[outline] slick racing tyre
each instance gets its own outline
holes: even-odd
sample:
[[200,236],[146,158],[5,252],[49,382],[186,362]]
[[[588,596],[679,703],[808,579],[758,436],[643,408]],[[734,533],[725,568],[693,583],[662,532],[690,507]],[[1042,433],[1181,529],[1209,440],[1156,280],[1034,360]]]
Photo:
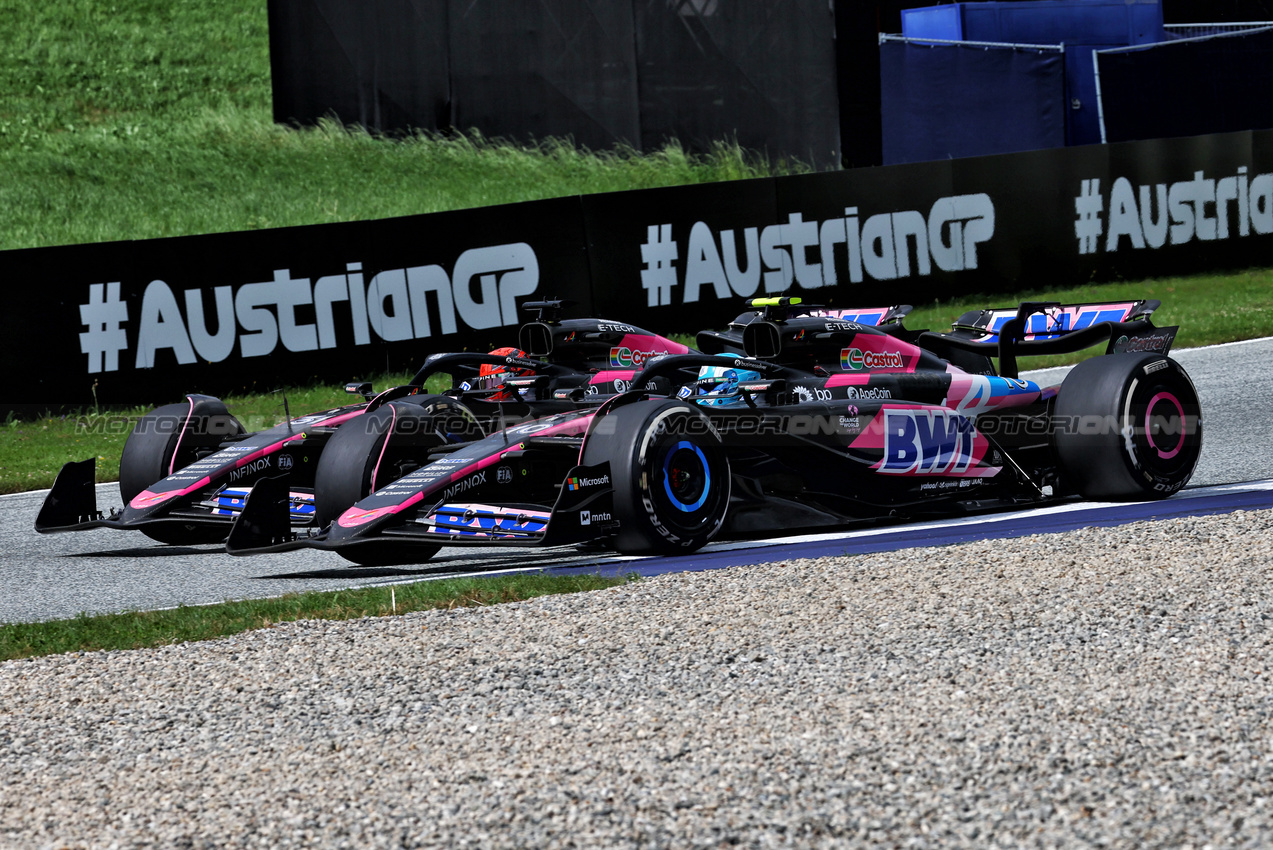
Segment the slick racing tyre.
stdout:
[[1194,471],[1202,446],[1202,419],[1195,385],[1177,362],[1160,354],[1098,356],[1080,363],[1067,375],[1059,391],[1054,408],[1054,446],[1064,480],[1084,498],[1118,500],[1164,498],[1183,488]]
[[589,436],[583,450],[582,465],[610,462],[615,515],[619,523],[616,547],[621,553],[687,554],[707,544],[723,525],[730,497],[730,469],[721,440],[703,413],[683,402],[666,400],[631,403],[606,414]]
[[[224,440],[244,433],[244,428],[219,399],[206,396],[192,395],[184,402],[159,407],[140,418],[126,440],[121,457],[119,474],[120,492],[125,504],[155,483],[217,449]],[[141,528],[145,535],[159,542],[174,544],[216,543],[225,539],[228,530],[191,524],[174,524]]]
[[[452,398],[440,395],[417,395],[391,401],[342,425],[325,446],[315,469],[315,519],[320,528],[328,525],[348,509],[374,491],[424,465],[431,450],[448,443],[470,441],[485,436],[481,426],[467,406]],[[347,559],[366,566],[408,563],[428,560],[441,547],[413,545],[398,547],[385,544],[341,552]]]

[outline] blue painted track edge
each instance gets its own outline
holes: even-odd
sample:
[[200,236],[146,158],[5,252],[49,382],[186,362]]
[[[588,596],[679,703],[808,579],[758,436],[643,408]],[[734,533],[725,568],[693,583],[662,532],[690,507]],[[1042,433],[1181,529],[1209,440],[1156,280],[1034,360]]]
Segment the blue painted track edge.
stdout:
[[1273,508],[1273,480],[1187,489],[1171,498],[1159,501],[1126,503],[1076,503],[1031,510],[989,514],[957,520],[883,527],[879,529],[721,544],[684,556],[623,559],[603,558],[593,563],[549,568],[547,572],[557,575],[591,573],[613,576],[635,574],[645,577],[678,572],[701,571],[790,560],[881,553],[910,548],[954,545],[982,539],[1004,539],[1077,530],[1090,527],[1113,527],[1141,521],[1157,521]]

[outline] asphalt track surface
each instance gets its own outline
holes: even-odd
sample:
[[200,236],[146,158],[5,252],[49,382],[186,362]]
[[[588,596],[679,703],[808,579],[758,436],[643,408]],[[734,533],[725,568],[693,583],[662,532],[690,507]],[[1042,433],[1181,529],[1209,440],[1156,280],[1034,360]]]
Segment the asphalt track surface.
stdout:
[[[231,557],[219,546],[173,547],[154,543],[138,533],[103,530],[40,536],[32,527],[47,490],[0,497],[0,622],[32,622],[88,614],[218,603],[228,600],[404,583],[460,574],[532,571],[659,574],[829,555],[856,554],[995,537],[1012,537],[1098,525],[1273,507],[1273,338],[1173,352],[1195,381],[1203,404],[1204,452],[1189,487],[1168,501],[1126,505],[1077,503],[945,521],[891,525],[873,529],[742,542],[715,543],[692,555],[669,558],[634,558],[569,549],[483,548],[446,550],[419,568],[355,568],[334,553],[309,550],[249,557]],[[98,486],[99,508],[120,504],[117,484]],[[1031,374],[1040,384],[1058,381],[1064,369]]]

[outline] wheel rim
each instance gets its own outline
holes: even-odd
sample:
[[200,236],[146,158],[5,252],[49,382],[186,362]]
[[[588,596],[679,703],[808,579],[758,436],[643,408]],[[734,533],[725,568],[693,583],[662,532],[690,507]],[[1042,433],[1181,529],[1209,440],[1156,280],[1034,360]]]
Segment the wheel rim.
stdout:
[[1130,430],[1128,448],[1139,465],[1148,473],[1161,480],[1176,478],[1195,464],[1200,442],[1200,428],[1197,402],[1187,388],[1165,382],[1143,387],[1130,398],[1124,421]]
[[[1185,425],[1186,421],[1183,406],[1173,393],[1162,391],[1153,397],[1146,407],[1144,427],[1146,439],[1151,449],[1163,460],[1170,460],[1178,454],[1185,444],[1186,432]],[[1173,432],[1176,436],[1175,445],[1168,449]]]
[[682,440],[672,445],[664,456],[663,471],[663,487],[670,504],[679,511],[689,513],[699,510],[707,500],[712,483],[709,463],[702,450],[691,442]]

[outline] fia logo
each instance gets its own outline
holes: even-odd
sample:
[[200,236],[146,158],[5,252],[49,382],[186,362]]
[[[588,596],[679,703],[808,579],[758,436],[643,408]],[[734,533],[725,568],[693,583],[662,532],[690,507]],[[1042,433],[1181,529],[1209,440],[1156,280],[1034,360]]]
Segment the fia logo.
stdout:
[[279,454],[278,463],[278,468],[282,471],[290,470],[293,465],[293,458],[288,454]]
[[513,478],[511,467],[507,466],[500,466],[497,470],[497,482],[500,484],[507,484],[512,482]]

